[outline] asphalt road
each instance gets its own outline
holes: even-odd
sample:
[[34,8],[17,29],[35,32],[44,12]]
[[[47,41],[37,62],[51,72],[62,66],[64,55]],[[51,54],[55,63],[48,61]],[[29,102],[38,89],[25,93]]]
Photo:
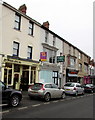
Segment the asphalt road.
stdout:
[[[2,117],[5,118],[93,118],[94,114],[93,111],[94,113],[94,106],[93,102],[94,98],[92,94],[90,94],[88,95],[81,96],[75,97],[67,97],[67,99],[55,99],[49,102],[40,101],[36,100],[31,100],[31,105],[30,103],[26,106],[24,106],[20,105],[19,107],[10,109],[6,108],[7,109],[3,111],[3,113]],[[4,107],[3,109],[5,109]]]

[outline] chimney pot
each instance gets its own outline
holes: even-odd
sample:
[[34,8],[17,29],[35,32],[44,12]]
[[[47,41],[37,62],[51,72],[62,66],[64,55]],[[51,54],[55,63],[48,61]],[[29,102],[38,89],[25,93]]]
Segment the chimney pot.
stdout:
[[25,4],[24,4],[20,6],[18,10],[25,14],[26,14],[26,12],[27,8]]
[[48,21],[44,22],[43,21],[43,26],[49,29],[49,25],[50,25]]

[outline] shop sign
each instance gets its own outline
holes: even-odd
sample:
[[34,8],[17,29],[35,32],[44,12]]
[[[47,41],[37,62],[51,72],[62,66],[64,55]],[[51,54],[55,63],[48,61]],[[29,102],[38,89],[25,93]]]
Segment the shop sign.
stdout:
[[57,56],[57,62],[65,62],[65,56]]
[[21,64],[21,61],[9,59],[4,59],[5,62],[8,62]]
[[40,60],[42,61],[46,61],[47,59],[47,52],[40,52]]

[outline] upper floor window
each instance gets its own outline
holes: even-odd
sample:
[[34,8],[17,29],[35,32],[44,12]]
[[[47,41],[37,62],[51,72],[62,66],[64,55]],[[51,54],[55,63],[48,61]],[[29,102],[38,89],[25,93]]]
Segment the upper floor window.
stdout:
[[83,72],[82,71],[82,65],[83,64],[79,63],[79,71]]
[[28,46],[27,58],[30,59],[32,59],[32,47]]
[[17,42],[13,42],[13,56],[19,56],[19,43]]
[[69,44],[69,54],[71,54],[71,46]]
[[67,57],[68,61],[68,66],[74,68],[76,67],[76,59],[70,56]]
[[29,35],[33,35],[33,33],[34,23],[30,21],[29,24]]
[[82,55],[79,51],[79,59],[82,59]]
[[57,37],[53,36],[53,46],[55,46],[56,42],[56,38]]
[[73,48],[73,54],[75,57],[75,48]]
[[20,15],[16,13],[15,16],[15,24],[14,28],[18,30],[20,30],[21,18],[21,16]]
[[56,51],[45,48],[43,48],[43,52],[47,52],[47,61],[49,61],[51,63],[56,63]]
[[45,31],[45,42],[47,43],[48,42],[48,38],[49,34],[48,31]]

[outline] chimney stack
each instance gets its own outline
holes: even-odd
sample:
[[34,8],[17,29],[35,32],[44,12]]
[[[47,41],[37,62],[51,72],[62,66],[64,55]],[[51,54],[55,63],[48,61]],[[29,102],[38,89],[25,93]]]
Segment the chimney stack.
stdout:
[[44,22],[43,21],[43,26],[49,29],[49,25],[50,25],[48,21]]
[[25,14],[26,14],[26,12],[27,8],[25,4],[24,4],[20,6],[18,10]]

